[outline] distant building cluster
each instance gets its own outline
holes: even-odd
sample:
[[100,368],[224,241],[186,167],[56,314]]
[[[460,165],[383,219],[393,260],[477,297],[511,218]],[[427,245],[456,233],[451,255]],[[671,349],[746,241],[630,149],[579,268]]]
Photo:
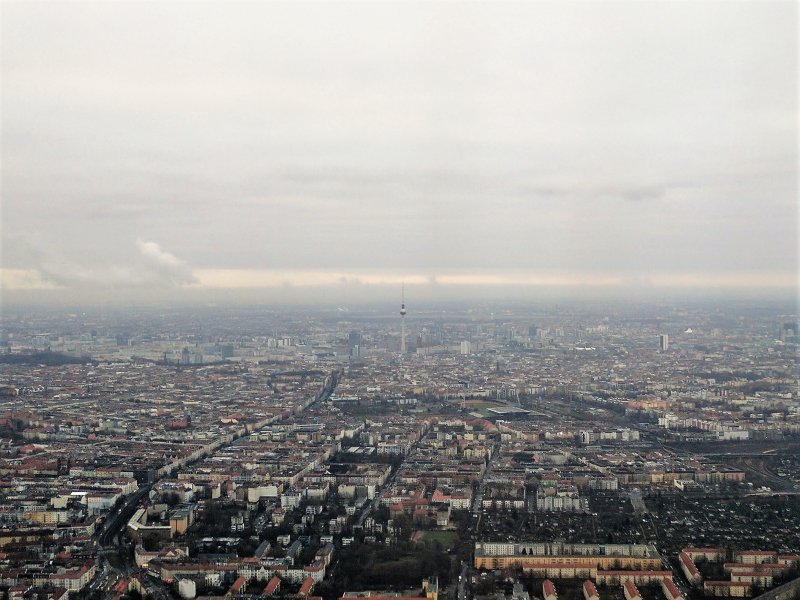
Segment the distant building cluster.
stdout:
[[[375,577],[342,598],[438,598],[441,577],[451,577],[449,551],[473,548],[457,580],[459,600],[469,591],[483,600],[497,600],[499,577],[513,600],[581,595],[587,600],[640,599],[655,585],[668,600],[684,600],[692,586],[708,596],[748,596],[783,583],[800,570],[800,513],[792,502],[800,488],[800,420],[796,372],[797,329],[785,313],[730,317],[701,308],[676,309],[665,316],[574,307],[533,311],[472,309],[452,314],[405,310],[399,318],[345,312],[206,314],[22,314],[3,319],[0,342],[0,588],[11,600],[75,595],[121,598],[126,595],[234,598],[263,595],[300,600],[359,579],[360,573],[341,574],[354,556],[371,556],[378,571],[416,588],[396,596],[370,588]],[[418,553],[443,559],[402,570],[385,557],[396,551],[410,565]],[[544,580],[540,589],[527,588],[522,573]]]

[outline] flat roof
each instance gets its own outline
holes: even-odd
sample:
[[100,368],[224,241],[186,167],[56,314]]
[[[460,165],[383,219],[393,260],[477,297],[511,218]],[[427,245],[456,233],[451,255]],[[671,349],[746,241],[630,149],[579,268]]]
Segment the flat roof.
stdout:
[[515,414],[530,414],[530,411],[521,408],[513,407],[503,407],[499,408],[490,408],[486,410],[489,412],[500,415]]

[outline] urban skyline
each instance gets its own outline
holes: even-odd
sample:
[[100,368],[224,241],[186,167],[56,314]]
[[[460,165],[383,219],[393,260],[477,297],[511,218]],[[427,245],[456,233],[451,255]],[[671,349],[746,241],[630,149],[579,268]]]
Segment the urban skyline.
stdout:
[[111,600],[222,598],[244,600],[265,595],[278,600],[350,600],[360,597],[440,600],[580,600],[702,600],[710,596],[754,597],[796,593],[800,585],[800,406],[797,395],[798,318],[784,307],[730,300],[667,305],[629,302],[421,307],[409,301],[405,316],[373,306],[347,311],[330,308],[215,307],[38,309],[30,306],[4,312],[0,335],[0,589],[10,600],[83,598]]
[[800,600],[800,318],[798,310],[798,3],[789,1],[337,2],[7,0],[0,10],[0,600],[611,600]]

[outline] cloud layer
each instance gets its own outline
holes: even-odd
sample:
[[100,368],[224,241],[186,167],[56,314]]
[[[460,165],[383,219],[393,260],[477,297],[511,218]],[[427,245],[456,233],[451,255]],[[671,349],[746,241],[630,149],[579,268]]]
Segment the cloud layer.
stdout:
[[[664,2],[290,4],[286,3],[5,3],[2,10],[2,267],[6,272],[34,269],[44,280],[66,286],[239,286],[248,272],[257,281],[275,281],[255,273],[276,273],[298,282],[311,273],[334,273],[336,277],[455,277],[474,272],[489,280],[668,279],[748,282],[754,272],[791,282],[797,271],[797,5],[789,2],[682,3]],[[34,239],[34,257],[20,240]]]
[[65,257],[58,257],[13,235],[10,242],[12,258],[10,262],[17,264],[15,268],[3,269],[2,283],[5,288],[77,288],[81,289],[110,288],[122,289],[139,287],[159,289],[194,284],[198,281],[187,264],[172,254],[163,250],[157,242],[136,239],[136,254],[123,264],[108,263],[102,255],[102,249],[98,249],[97,260],[87,263],[76,263]]

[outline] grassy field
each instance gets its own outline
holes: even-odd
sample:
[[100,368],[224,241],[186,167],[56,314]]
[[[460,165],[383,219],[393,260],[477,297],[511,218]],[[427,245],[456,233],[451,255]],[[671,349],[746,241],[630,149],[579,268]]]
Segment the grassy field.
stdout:
[[467,408],[473,410],[484,410],[490,408],[497,408],[502,406],[501,404],[493,402],[473,401],[468,400],[464,402],[464,403]]
[[425,542],[433,542],[437,541],[441,544],[443,548],[448,549],[452,548],[457,538],[457,533],[454,531],[437,531],[427,531],[423,532],[422,541]]

